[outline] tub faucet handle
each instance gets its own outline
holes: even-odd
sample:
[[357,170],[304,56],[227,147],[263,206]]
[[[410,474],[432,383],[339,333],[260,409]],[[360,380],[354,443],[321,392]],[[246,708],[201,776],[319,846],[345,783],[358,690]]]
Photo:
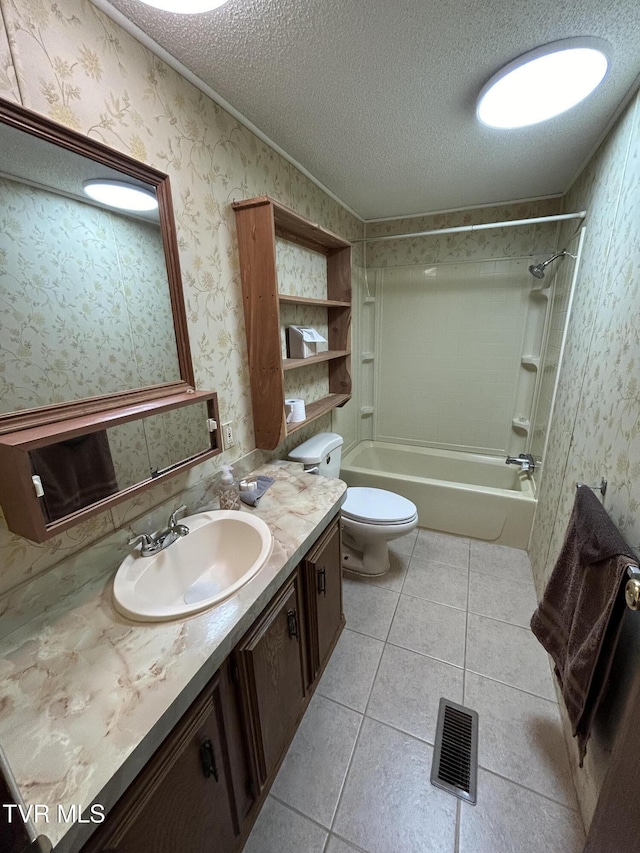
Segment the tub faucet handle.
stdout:
[[531,454],[521,454],[517,457],[508,456],[505,460],[506,464],[511,464],[520,465],[522,471],[527,472],[534,472],[536,465],[535,460]]

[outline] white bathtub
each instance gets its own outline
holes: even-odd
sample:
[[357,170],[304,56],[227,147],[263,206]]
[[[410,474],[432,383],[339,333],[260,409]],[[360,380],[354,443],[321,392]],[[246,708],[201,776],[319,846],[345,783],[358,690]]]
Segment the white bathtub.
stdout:
[[522,549],[527,547],[536,505],[535,484],[532,478],[515,467],[506,465],[504,459],[483,455],[364,440],[343,457],[340,477],[350,486],[367,486],[386,489],[397,493],[416,503],[421,527],[475,538]]

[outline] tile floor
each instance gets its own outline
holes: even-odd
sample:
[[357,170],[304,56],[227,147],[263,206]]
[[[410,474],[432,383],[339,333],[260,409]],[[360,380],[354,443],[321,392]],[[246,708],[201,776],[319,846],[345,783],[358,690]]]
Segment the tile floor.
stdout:
[[[422,530],[391,543],[392,567],[383,578],[363,580],[351,574],[344,577],[344,607],[347,625],[305,715],[246,846],[246,853],[423,853],[580,853],[584,840],[547,657],[527,627],[537,600],[527,552]],[[471,806],[429,784],[438,705],[441,695],[479,712],[479,752],[478,805]]]

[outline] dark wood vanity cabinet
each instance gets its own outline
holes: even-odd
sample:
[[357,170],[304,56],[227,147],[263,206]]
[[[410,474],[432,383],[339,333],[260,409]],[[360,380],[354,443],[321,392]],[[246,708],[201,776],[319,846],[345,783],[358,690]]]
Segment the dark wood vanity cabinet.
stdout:
[[309,664],[312,680],[316,679],[322,672],[344,625],[342,597],[341,540],[339,519],[335,519],[303,561],[302,569],[304,576],[307,601],[309,644]]
[[247,810],[245,801],[238,803],[236,792],[247,782],[243,777],[243,762],[239,750],[236,712],[229,692],[225,672],[221,671],[213,679],[109,815],[108,820],[83,849],[83,853],[139,853],[144,850],[160,853],[204,853],[232,851],[240,832],[241,823]]
[[205,689],[112,810],[106,820],[81,850],[85,853],[238,853],[243,847],[344,624],[342,612],[340,528],[337,516],[262,612]]
[[305,707],[308,687],[307,663],[306,622],[300,574],[298,569],[235,650],[234,657],[238,668],[255,765],[255,774],[259,791],[264,787],[286,751]]

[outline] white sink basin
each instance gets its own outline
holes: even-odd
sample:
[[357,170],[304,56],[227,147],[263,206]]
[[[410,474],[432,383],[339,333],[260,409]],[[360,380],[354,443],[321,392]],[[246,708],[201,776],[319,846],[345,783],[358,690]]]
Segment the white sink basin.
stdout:
[[272,551],[273,539],[270,529],[262,519],[240,511],[219,510],[197,514],[180,520],[190,531],[188,535],[180,538],[163,550],[151,556],[141,556],[139,547],[123,561],[116,574],[113,587],[115,608],[122,614],[138,621],[163,621],[185,616],[207,609],[233,594],[253,577],[267,561]]

